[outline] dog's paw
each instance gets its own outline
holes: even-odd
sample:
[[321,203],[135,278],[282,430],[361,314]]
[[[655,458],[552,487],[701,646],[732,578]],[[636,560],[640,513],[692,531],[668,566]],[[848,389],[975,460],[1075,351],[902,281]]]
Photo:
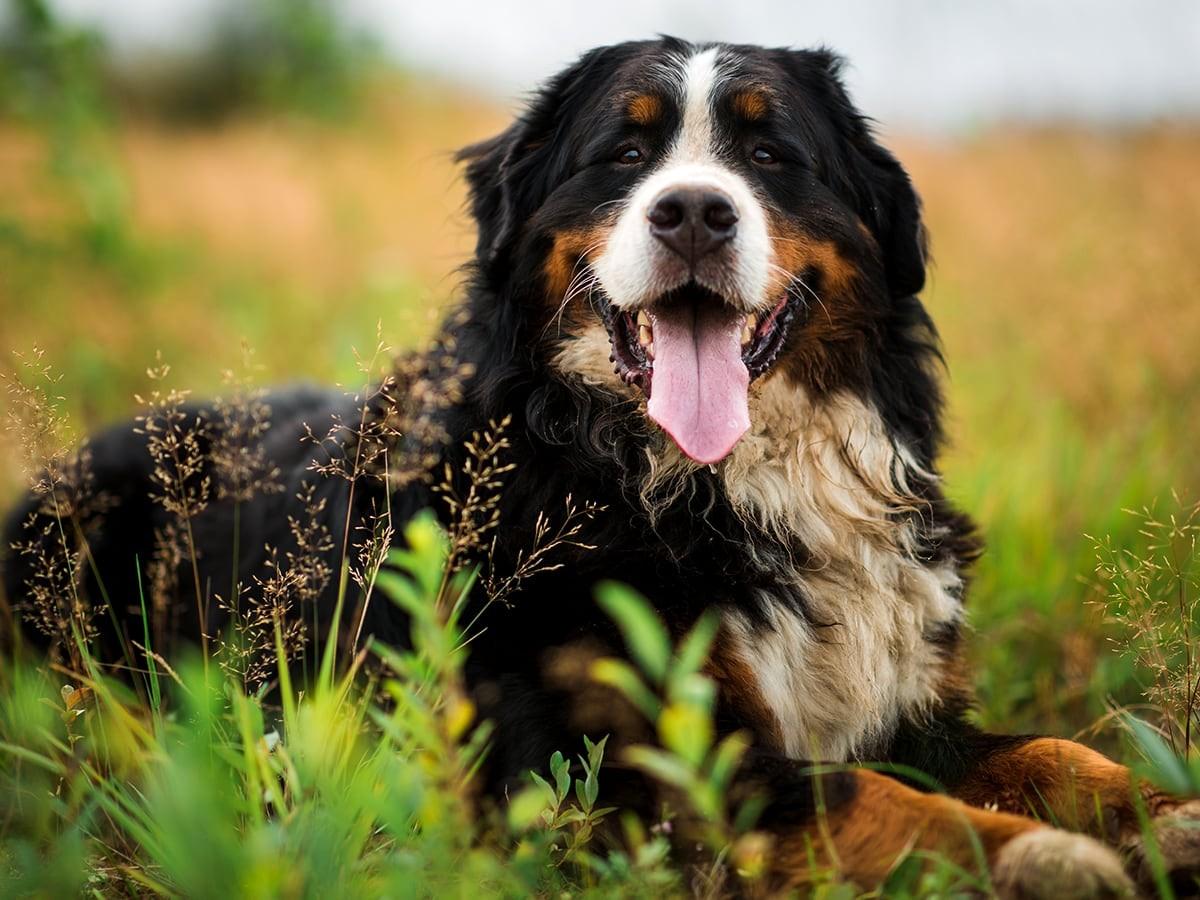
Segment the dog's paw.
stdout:
[[1085,836],[1046,827],[1028,831],[1012,839],[1000,849],[993,868],[992,879],[998,895],[1009,900],[1080,900],[1096,898],[1126,898],[1135,896],[1134,884],[1128,876],[1119,856],[1101,843]]
[[[1200,896],[1200,800],[1184,801],[1159,801],[1152,824],[1154,839],[1167,877],[1179,896]],[[1156,886],[1153,865],[1142,834],[1134,834],[1124,845],[1127,858],[1127,867],[1143,891],[1153,892]]]

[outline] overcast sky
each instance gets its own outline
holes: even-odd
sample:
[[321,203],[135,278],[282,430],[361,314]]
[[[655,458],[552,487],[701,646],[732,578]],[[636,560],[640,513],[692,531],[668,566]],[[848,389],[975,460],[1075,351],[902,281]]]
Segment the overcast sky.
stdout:
[[[1200,0],[824,0],[725,0],[718,2],[675,0],[339,0],[347,16],[364,27],[399,61],[468,82],[514,103],[528,87],[592,45],[664,32],[688,38],[805,46],[824,42],[850,57],[849,84],[865,112],[899,127],[966,128],[1000,118],[1050,119],[1066,117],[1094,123],[1140,121],[1166,116],[1200,117]],[[97,24],[122,50],[181,46],[199,34],[221,4],[239,0],[53,0],[62,13]]]

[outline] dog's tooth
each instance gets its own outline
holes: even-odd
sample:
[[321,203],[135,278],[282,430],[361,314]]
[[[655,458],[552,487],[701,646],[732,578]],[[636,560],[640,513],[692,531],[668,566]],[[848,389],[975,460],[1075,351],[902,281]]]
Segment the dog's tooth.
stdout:
[[654,344],[652,340],[644,346],[645,348],[647,356],[650,361],[653,361],[655,357]]
[[753,317],[752,317],[747,320],[741,334],[741,345],[744,347],[750,344],[754,336]]
[[651,328],[651,323],[647,313],[643,310],[639,309],[637,314],[636,321],[639,329],[642,327]]
[[649,325],[639,325],[638,330],[638,341],[641,346],[646,347],[651,345],[653,341],[653,331]]

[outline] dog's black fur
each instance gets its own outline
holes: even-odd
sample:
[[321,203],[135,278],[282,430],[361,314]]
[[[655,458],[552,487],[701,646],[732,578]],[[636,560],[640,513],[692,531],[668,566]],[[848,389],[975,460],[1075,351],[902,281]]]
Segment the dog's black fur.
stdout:
[[[617,577],[648,597],[676,636],[684,632],[706,608],[740,609],[759,627],[768,628],[763,602],[783,603],[806,617],[815,633],[832,626],[811,615],[809,598],[780,571],[805,564],[805,548],[758,530],[731,509],[718,476],[704,467],[693,472],[691,488],[650,516],[639,496],[653,430],[630,400],[556,372],[548,362],[559,338],[548,329],[559,297],[547,298],[544,272],[558,234],[600,221],[596,207],[626,191],[634,172],[609,160],[629,132],[611,98],[637,92],[650,62],[690,50],[683,42],[664,39],[597,49],[550,81],[504,134],[463,151],[479,242],[465,292],[465,313],[447,324],[452,362],[474,370],[461,401],[438,413],[446,437],[437,460],[459,474],[470,434],[509,416],[507,461],[516,464],[503,489],[493,565],[506,572],[530,543],[538,513],[560,511],[567,496],[605,505],[582,536],[595,550],[567,548],[555,560],[562,567],[525,582],[511,604],[488,609],[471,651],[468,676],[481,713],[497,726],[486,779],[497,795],[528,770],[542,768],[553,751],[579,746],[578,691],[546,676],[546,653],[579,645],[609,655],[623,652],[612,625],[591,601],[596,582]],[[819,307],[793,326],[781,372],[816,398],[847,391],[878,411],[891,437],[911,449],[917,467],[935,473],[942,434],[936,333],[917,295],[925,281],[926,246],[918,199],[902,167],[875,139],[841,86],[838,60],[828,52],[729,48],[753,79],[771,86],[784,113],[755,137],[791,164],[767,172],[747,170],[772,207],[805,217],[805,227],[833,244],[858,273],[856,319],[823,324]],[[357,406],[338,393],[299,388],[271,394],[267,455],[282,474],[285,489],[241,504],[238,557],[243,584],[261,571],[265,545],[288,549],[287,515],[300,515],[295,496],[303,482],[316,482],[336,544],[329,561],[335,566],[351,490],[348,481],[316,477],[310,470],[329,450],[302,441],[305,423],[322,432],[334,414],[353,422]],[[91,545],[98,570],[126,630],[140,634],[138,567],[151,557],[153,534],[168,516],[152,499],[145,437],[126,424],[100,435],[90,443],[96,487],[115,499]],[[951,788],[1009,739],[983,735],[966,722],[967,690],[949,682],[938,706],[906,718],[868,750],[873,759],[918,767]],[[804,764],[770,751],[766,724],[722,692],[721,729],[743,728],[760,739],[745,778],[768,788],[773,801],[767,822],[802,822],[813,810]],[[929,564],[967,565],[978,551],[969,521],[950,507],[932,479],[919,483],[918,555]],[[194,524],[201,582],[209,591],[230,584],[232,504],[213,502]],[[407,642],[407,622],[395,606],[377,599],[369,609],[363,633],[396,645]],[[426,483],[418,483],[390,497],[397,523],[425,508],[445,510]],[[381,505],[381,481],[363,480],[355,486],[350,521],[357,524]],[[198,638],[189,570],[178,598],[177,631],[192,642]],[[30,498],[9,520],[6,544],[24,539],[29,521],[40,522],[39,498]],[[11,555],[4,573],[7,595],[19,604],[29,573],[21,555]],[[650,153],[677,125],[669,111],[636,138]],[[926,638],[948,659],[959,654],[958,626],[949,624]],[[825,801],[835,806],[855,790],[850,776],[831,776]],[[336,578],[318,605],[327,621],[336,594]],[[207,630],[218,634],[226,623],[214,604]],[[806,329],[839,326],[806,347]],[[816,266],[805,273],[818,292],[827,273]],[[198,407],[190,413],[220,427],[211,411]],[[98,585],[90,574],[84,589],[98,597]],[[574,316],[595,315],[584,303]]]

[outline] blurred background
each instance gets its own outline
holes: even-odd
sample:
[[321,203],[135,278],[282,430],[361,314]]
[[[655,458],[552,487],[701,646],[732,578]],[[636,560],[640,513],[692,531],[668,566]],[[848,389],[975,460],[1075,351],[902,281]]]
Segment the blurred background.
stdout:
[[[6,371],[38,347],[61,378],[58,389],[79,433],[132,411],[158,351],[172,366],[172,384],[211,393],[252,345],[264,380],[352,380],[356,349],[372,348],[378,323],[391,346],[415,345],[434,330],[473,240],[451,151],[500,129],[532,85],[593,44],[666,32],[689,38],[831,46],[850,56],[849,87],[909,169],[925,201],[936,264],[925,296],[944,337],[949,370],[951,445],[945,463],[949,492],[980,521],[988,543],[971,598],[983,722],[993,727],[1074,735],[1101,719],[1111,701],[1137,701],[1140,675],[1118,652],[1123,637],[1096,603],[1094,537],[1134,549],[1147,540],[1130,510],[1151,506],[1163,514],[1196,499],[1200,468],[1200,4],[1187,0],[956,3],[951,0],[874,0],[818,5],[781,0],[702,4],[680,0],[615,0],[589,5],[533,0],[491,4],[310,0],[0,0],[0,342]],[[0,504],[10,502],[21,483],[14,451],[0,456]]]

